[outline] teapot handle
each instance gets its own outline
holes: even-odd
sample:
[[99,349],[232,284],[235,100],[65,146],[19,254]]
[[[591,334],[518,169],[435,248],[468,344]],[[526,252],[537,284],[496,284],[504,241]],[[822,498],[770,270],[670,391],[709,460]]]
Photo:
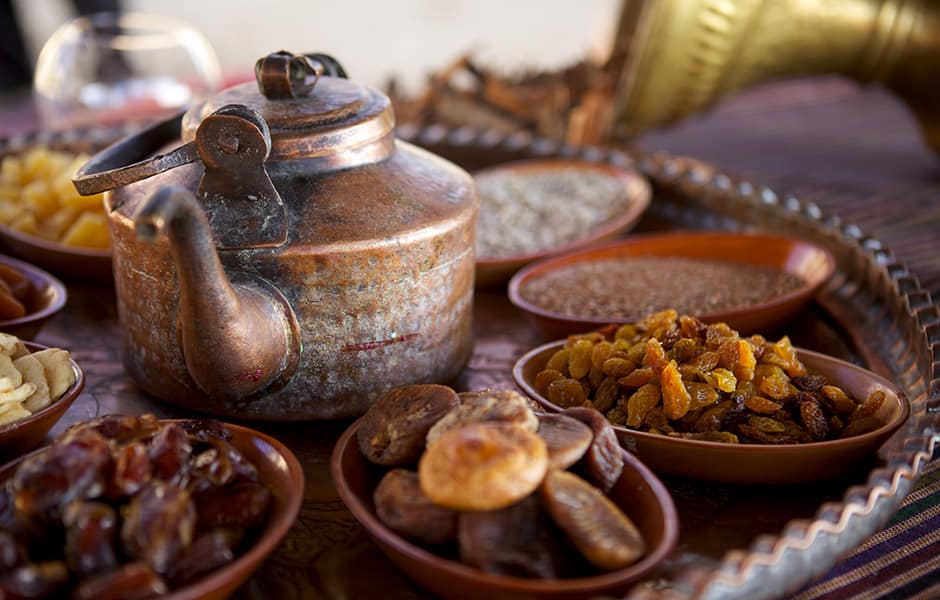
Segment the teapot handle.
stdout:
[[148,127],[138,133],[113,144],[93,157],[78,170],[72,181],[77,191],[83,195],[90,195],[130,184],[179,166],[201,160],[195,141],[183,145],[165,154],[154,155],[160,148],[180,138],[183,111],[176,116]]

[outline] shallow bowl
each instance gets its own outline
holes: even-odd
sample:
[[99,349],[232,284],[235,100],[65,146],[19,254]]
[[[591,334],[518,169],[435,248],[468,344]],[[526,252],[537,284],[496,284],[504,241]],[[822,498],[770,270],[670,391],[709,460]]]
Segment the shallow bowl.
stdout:
[[28,313],[22,317],[0,321],[0,332],[9,333],[25,340],[32,339],[46,322],[56,313],[64,307],[67,299],[67,292],[63,283],[47,272],[28,263],[11,258],[0,254],[0,263],[9,266],[23,274],[31,285],[30,295],[24,304]]
[[[85,381],[83,371],[75,361],[70,359],[70,364],[76,377],[76,381],[60,398],[43,409],[26,418],[8,424],[0,427],[0,456],[10,458],[20,455],[34,448],[42,443],[51,429],[60,419],[80,394],[84,386]],[[31,353],[46,349],[49,347],[24,340],[25,346]]]
[[517,270],[534,261],[575,250],[595,243],[611,239],[631,229],[642,216],[649,204],[651,193],[649,183],[635,171],[622,169],[609,165],[584,161],[557,159],[542,159],[506,163],[476,172],[475,175],[510,171],[522,174],[530,174],[561,169],[577,169],[597,172],[619,178],[623,183],[623,194],[625,201],[623,209],[608,220],[591,230],[584,232],[583,236],[575,240],[536,252],[492,257],[478,257],[476,261],[476,287],[487,287],[505,284]]
[[112,264],[112,254],[110,249],[98,249],[69,246],[26,234],[0,223],[0,241],[13,253],[39,266],[71,279],[108,283],[113,281]]
[[[159,598],[169,600],[220,600],[228,597],[245,582],[282,540],[292,525],[298,513],[303,496],[304,484],[303,470],[294,454],[277,440],[263,433],[241,426],[225,423],[225,428],[232,433],[231,443],[257,467],[261,482],[271,491],[272,501],[266,522],[250,548],[237,556],[227,565],[192,583],[176,589]],[[0,485],[5,487],[6,481],[12,477],[17,467],[26,456],[0,467]]]
[[[658,473],[703,480],[745,484],[781,484],[810,482],[835,478],[849,473],[876,458],[878,449],[900,428],[910,414],[909,402],[895,385],[883,377],[850,363],[808,350],[798,349],[798,356],[811,374],[820,374],[857,399],[867,398],[872,391],[883,389],[887,398],[876,416],[884,423],[879,429],[860,435],[837,440],[809,443],[781,445],[755,444],[732,444],[685,439],[632,430],[622,426],[613,426],[622,446],[632,452],[649,467]],[[549,410],[558,411],[563,409],[541,395],[535,388],[534,379],[555,352],[564,346],[564,340],[538,346],[521,357],[514,365],[513,375],[518,387]]]
[[592,330],[614,322],[625,322],[620,318],[586,317],[560,313],[545,309],[523,297],[522,290],[528,282],[555,270],[575,264],[628,257],[676,257],[712,260],[776,268],[797,276],[805,282],[799,288],[766,301],[744,307],[695,315],[706,322],[724,322],[742,333],[765,331],[786,322],[811,300],[814,294],[831,276],[835,268],[835,261],[829,252],[818,246],[798,238],[761,234],[718,232],[678,232],[661,234],[639,235],[623,240],[597,246],[538,261],[516,273],[508,284],[509,299],[550,339]]
[[474,568],[443,557],[410,542],[388,528],[377,518],[372,493],[386,470],[370,463],[360,452],[356,440],[357,420],[341,437],[334,448],[331,463],[332,476],[341,499],[389,559],[418,584],[440,597],[458,600],[486,598],[515,599],[529,598],[580,599],[604,595],[621,595],[669,555],[676,543],[678,535],[678,516],[671,497],[661,482],[636,458],[624,451],[625,469],[609,496],[637,525],[648,545],[648,552],[640,561],[626,568],[589,577],[553,580],[540,580],[487,574]]

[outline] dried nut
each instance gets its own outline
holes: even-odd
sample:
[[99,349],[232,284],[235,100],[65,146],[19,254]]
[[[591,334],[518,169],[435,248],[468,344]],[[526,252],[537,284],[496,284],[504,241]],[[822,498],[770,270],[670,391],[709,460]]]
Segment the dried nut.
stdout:
[[558,531],[542,507],[537,495],[532,495],[517,503],[501,510],[460,513],[458,540],[461,561],[488,573],[502,575],[531,577],[545,579],[556,579],[564,575],[571,561],[564,551],[564,546]]
[[399,468],[387,472],[375,490],[373,496],[378,517],[389,528],[406,537],[423,543],[436,545],[455,539],[457,531],[458,512],[436,505],[422,492],[416,473]]
[[545,443],[536,433],[511,424],[499,423],[474,423],[445,433],[427,448],[419,463],[419,480],[422,491],[436,504],[456,510],[493,510],[506,507],[531,494],[541,482],[547,469],[548,455]]
[[410,385],[391,390],[375,401],[363,417],[356,437],[360,450],[371,462],[387,466],[402,466],[416,463],[424,450],[427,433],[438,420],[459,404],[457,394],[449,387],[438,385]]
[[430,428],[427,435],[427,445],[431,444],[448,431],[471,423],[488,422],[505,422],[515,424],[527,430],[535,431],[538,427],[538,420],[529,405],[528,399],[517,392],[510,390],[468,392],[459,394],[459,405],[452,409]]
[[585,481],[570,472],[553,470],[547,475],[540,491],[546,508],[555,522],[590,563],[599,568],[609,570],[623,568],[637,561],[645,553],[645,543],[639,531],[630,519],[611,501],[598,490]]
[[578,462],[589,448],[593,440],[593,432],[587,425],[571,417],[560,414],[539,415],[538,435],[544,440],[548,451],[549,468],[566,469]]
[[566,409],[562,414],[576,419],[590,427],[593,433],[593,441],[578,466],[584,473],[586,477],[606,493],[613,487],[622,474],[624,463],[623,454],[614,430],[606,418],[596,410],[580,407]]

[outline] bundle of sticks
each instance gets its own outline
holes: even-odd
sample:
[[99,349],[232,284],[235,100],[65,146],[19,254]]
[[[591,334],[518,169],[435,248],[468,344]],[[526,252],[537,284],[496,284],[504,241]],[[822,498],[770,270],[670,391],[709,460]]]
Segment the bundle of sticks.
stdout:
[[606,142],[610,137],[613,125],[613,104],[616,87],[626,56],[624,47],[616,47],[605,62],[585,60],[560,70],[548,72],[526,72],[515,75],[501,74],[478,63],[470,53],[461,56],[443,69],[431,75],[426,88],[418,96],[408,97],[401,93],[393,79],[386,88],[393,103],[398,122],[420,125],[435,123],[453,126],[471,126],[508,132],[527,130],[537,135],[577,145],[594,145]]

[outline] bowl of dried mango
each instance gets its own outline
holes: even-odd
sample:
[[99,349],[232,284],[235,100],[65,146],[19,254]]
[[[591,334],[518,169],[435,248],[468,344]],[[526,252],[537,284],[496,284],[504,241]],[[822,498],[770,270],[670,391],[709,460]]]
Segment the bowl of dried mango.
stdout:
[[906,397],[892,382],[855,364],[792,346],[786,335],[775,342],[760,335],[743,336],[724,323],[707,324],[669,309],[634,322],[568,337],[533,349],[517,360],[512,375],[521,389],[551,411],[585,405],[602,412],[611,423],[622,445],[658,473],[727,483],[776,484],[809,482],[841,477],[877,460],[878,450],[905,422],[911,411]]
[[48,270],[71,277],[103,281],[112,280],[110,240],[102,195],[80,196],[70,181],[74,172],[89,159],[89,155],[38,144],[16,152],[7,152],[0,161],[0,240],[14,253]]

